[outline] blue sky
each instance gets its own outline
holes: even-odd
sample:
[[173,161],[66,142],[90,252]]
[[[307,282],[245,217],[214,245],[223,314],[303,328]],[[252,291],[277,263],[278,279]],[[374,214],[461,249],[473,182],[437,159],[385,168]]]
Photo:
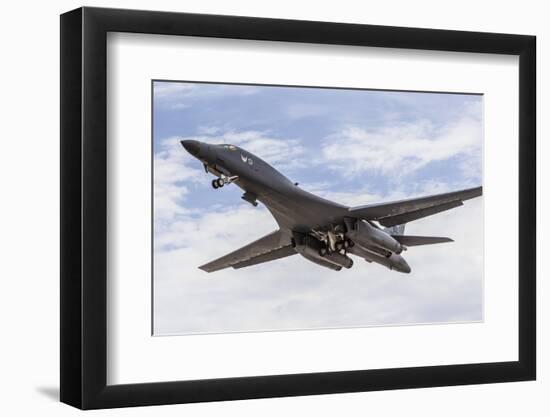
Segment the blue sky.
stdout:
[[[262,266],[207,275],[195,267],[247,243],[274,229],[275,224],[264,207],[253,208],[240,199],[241,190],[233,186],[214,191],[199,162],[190,157],[178,144],[181,139],[195,139],[212,143],[232,143],[248,150],[270,163],[306,190],[351,206],[476,186],[482,183],[482,96],[472,95],[193,83],[155,81],[153,87],[154,193],[155,291],[154,324],[155,334],[176,334],[442,322],[473,321],[482,319],[482,199],[457,210],[410,224],[425,225],[419,233],[432,229],[438,235],[453,233],[464,236],[450,248],[415,248],[417,263],[412,248],[406,256],[414,271],[408,279],[374,265],[358,262],[337,285],[334,281],[335,273],[295,257]],[[452,291],[434,300],[430,292],[454,262],[464,265],[464,258],[471,264],[463,270],[469,276],[450,279]],[[393,302],[397,296],[409,299],[402,308]],[[441,270],[421,268],[425,264],[440,265]],[[357,284],[369,293],[368,297],[358,289]],[[373,312],[372,305],[385,306]],[[298,271],[302,279],[293,278]],[[434,262],[432,254],[440,255]]]

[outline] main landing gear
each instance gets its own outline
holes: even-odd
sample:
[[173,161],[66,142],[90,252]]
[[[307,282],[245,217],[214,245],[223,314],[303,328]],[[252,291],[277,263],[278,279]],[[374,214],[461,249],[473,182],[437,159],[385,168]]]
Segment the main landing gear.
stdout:
[[344,239],[346,240],[340,240],[334,243],[334,250],[331,249],[329,244],[320,248],[319,253],[322,256],[324,256],[331,253],[339,253],[346,254],[348,249],[353,246],[354,246],[354,242],[348,239]]

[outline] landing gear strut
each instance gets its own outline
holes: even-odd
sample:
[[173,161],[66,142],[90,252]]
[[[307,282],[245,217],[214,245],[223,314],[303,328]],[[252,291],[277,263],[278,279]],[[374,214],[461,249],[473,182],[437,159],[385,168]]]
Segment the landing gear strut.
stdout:
[[344,254],[348,251],[346,250],[350,248],[355,245],[354,244],[351,240],[347,239],[339,241],[338,240],[335,244],[335,250],[331,250],[329,246],[327,245],[320,248],[319,253],[322,256],[324,256],[331,253],[340,253]]
[[220,178],[212,180],[212,187],[215,189],[223,187],[225,184],[225,183],[224,179]]
[[230,184],[234,181],[238,179],[238,176],[227,176],[223,174],[222,174],[220,178],[214,179],[211,183],[213,188],[215,189],[223,187],[226,184]]

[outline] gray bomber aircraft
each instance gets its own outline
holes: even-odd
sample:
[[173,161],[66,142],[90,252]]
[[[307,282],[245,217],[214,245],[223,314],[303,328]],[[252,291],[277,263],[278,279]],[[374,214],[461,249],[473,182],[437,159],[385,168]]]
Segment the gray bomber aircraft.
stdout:
[[347,254],[356,255],[370,263],[375,262],[395,271],[409,273],[411,269],[401,254],[407,247],[448,242],[453,242],[449,237],[417,236],[403,235],[406,223],[463,205],[464,201],[482,195],[482,187],[478,187],[452,192],[411,199],[349,207],[321,198],[302,189],[262,159],[236,146],[227,144],[214,145],[192,140],[184,140],[180,143],[192,155],[203,163],[205,171],[216,175],[211,185],[216,189],[234,183],[244,191],[242,198],[256,207],[259,201],[267,207],[277,222],[279,229],[239,249],[199,267],[208,273],[230,267],[237,269],[299,254],[311,262],[336,271],[352,267],[353,261]]

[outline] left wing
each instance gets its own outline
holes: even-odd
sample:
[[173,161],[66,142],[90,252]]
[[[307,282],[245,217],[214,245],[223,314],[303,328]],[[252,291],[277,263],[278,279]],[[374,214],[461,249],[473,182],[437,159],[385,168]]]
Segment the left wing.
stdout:
[[249,244],[226,255],[199,267],[201,269],[207,272],[213,272],[230,267],[237,269],[293,255],[297,253],[291,245],[290,239],[279,230],[277,230]]
[[418,198],[409,199],[350,208],[350,215],[367,220],[375,220],[384,226],[389,227],[399,225],[428,216],[463,205],[463,201],[483,195],[482,194],[482,186],[468,189]]

